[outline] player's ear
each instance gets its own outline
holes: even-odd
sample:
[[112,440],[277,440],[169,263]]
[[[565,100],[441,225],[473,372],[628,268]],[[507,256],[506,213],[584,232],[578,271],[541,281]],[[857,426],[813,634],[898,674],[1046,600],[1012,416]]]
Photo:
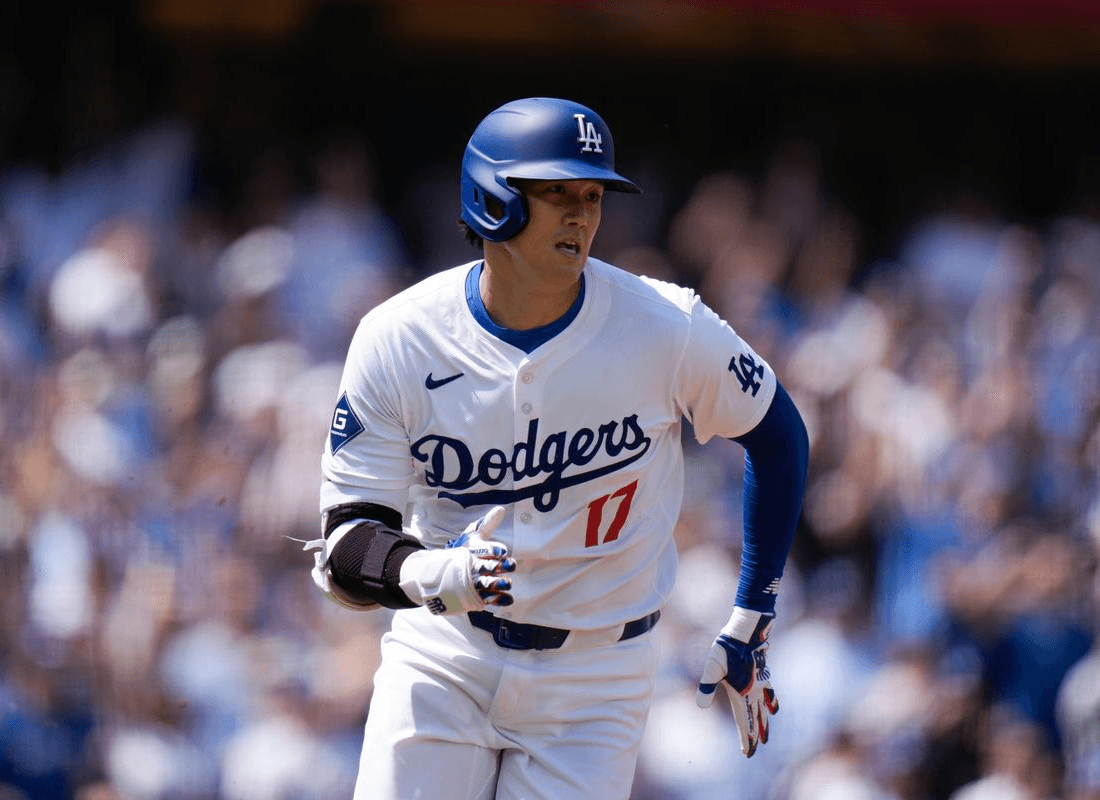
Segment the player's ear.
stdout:
[[494,197],[490,196],[486,193],[486,208],[487,212],[494,220],[498,221],[502,219],[504,214],[504,208],[502,203]]

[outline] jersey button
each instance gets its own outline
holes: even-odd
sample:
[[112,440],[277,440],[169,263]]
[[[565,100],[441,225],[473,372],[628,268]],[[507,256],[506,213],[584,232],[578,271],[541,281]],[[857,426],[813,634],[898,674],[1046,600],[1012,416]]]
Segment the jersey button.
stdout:
[[532,516],[530,512],[523,512],[520,516],[521,521],[526,524],[531,522]]
[[533,408],[532,404],[528,402],[522,403],[521,409],[524,414],[529,414],[532,412]]
[[522,380],[523,384],[529,384],[533,381],[534,377],[532,374],[528,373],[523,375]]

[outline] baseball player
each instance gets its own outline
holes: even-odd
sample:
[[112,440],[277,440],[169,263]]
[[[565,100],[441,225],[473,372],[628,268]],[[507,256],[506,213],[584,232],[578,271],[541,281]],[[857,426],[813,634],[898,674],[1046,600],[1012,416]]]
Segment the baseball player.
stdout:
[[334,599],[354,609],[395,608],[374,684],[355,794],[356,800],[547,800],[628,797],[658,668],[657,638],[651,635],[674,582],[677,558],[673,538],[684,486],[681,422],[689,419],[700,442],[716,436],[734,438],[746,448],[744,543],[739,587],[730,618],[707,655],[698,690],[698,704],[709,706],[718,684],[728,688],[746,756],[768,737],[768,717],[778,709],[764,658],[776,595],[799,512],[808,458],[806,427],[769,365],[689,289],[635,276],[589,256],[605,191],[636,193],[639,187],[615,171],[612,136],[603,119],[585,105],[560,99],[529,97],[490,112],[469,139],[462,165],[461,220],[483,257],[432,276],[374,308],[362,319],[349,350],[323,458],[320,498],[324,537],[306,546],[315,552],[314,581]]

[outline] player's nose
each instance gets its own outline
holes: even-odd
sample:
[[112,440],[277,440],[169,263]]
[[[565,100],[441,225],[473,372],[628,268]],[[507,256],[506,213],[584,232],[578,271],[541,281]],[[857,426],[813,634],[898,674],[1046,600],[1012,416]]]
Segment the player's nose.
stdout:
[[583,227],[588,225],[589,219],[589,210],[586,203],[580,197],[576,197],[565,207],[564,218],[569,224]]

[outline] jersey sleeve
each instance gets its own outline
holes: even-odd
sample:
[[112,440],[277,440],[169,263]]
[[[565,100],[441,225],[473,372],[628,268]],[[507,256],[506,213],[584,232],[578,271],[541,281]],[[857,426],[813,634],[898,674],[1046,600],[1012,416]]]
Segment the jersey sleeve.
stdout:
[[690,310],[690,328],[678,369],[675,383],[676,401],[685,417],[693,425],[697,441],[704,443],[714,436],[733,438],[751,431],[763,418],[776,391],[776,377],[770,365],[762,358],[734,331],[732,327],[696,296]]
[[400,396],[395,387],[391,359],[387,358],[384,342],[371,335],[371,325],[361,324],[351,342],[322,457],[322,483],[320,493],[320,507],[322,512],[336,505],[352,502],[376,503],[404,513],[413,479],[413,470],[408,437],[401,413]]

